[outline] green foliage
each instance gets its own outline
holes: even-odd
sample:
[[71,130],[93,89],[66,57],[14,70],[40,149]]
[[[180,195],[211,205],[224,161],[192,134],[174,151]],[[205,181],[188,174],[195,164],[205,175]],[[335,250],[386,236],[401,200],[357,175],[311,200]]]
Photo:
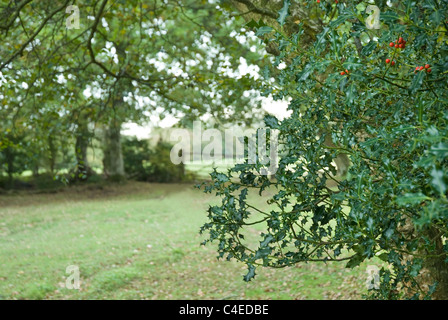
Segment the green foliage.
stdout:
[[125,170],[129,178],[139,181],[154,182],[178,182],[186,180],[187,178],[184,164],[174,165],[170,158],[170,153],[172,148],[171,144],[161,141],[160,141],[151,149],[148,140],[140,140],[134,137],[128,137],[123,140],[122,144]]
[[[311,22],[300,22],[292,34],[286,34],[281,28],[270,34],[265,26],[257,34],[271,37],[264,41],[276,43],[281,52],[274,65],[286,62],[288,66],[276,75],[277,85],[263,90],[280,98],[292,98],[289,108],[293,115],[282,121],[266,118],[266,125],[279,129],[282,153],[274,181],[260,174],[260,165],[238,165],[224,173],[212,172],[212,183],[205,186],[205,192],[216,193],[223,202],[209,208],[209,220],[200,231],[209,233],[209,241],[217,241],[219,256],[244,262],[249,268],[244,280],[252,280],[257,266],[280,268],[304,262],[344,261],[350,269],[378,256],[390,266],[382,269],[380,290],[371,289],[371,297],[388,299],[428,297],[436,291],[435,280],[443,297],[448,291],[447,263],[448,209],[447,191],[448,181],[447,143],[448,139],[448,92],[446,87],[448,72],[447,1],[406,1],[388,6],[384,0],[378,4],[381,11],[381,30],[370,30],[364,25],[364,6],[351,1],[337,4],[322,0],[319,5],[301,0],[299,5],[324,23],[311,43],[307,45],[300,42]],[[347,154],[351,162],[347,177],[341,180],[334,176],[334,158],[340,154]],[[250,189],[271,194],[266,211],[252,206],[246,196]],[[262,230],[258,243],[246,241],[247,225],[256,225]],[[426,267],[434,277],[429,287],[419,286],[419,272]],[[389,47],[400,37],[407,42],[404,50]],[[415,67],[430,64],[432,72],[426,70],[415,72]],[[331,137],[334,147],[325,144],[325,136]],[[385,63],[386,57],[395,62],[394,66]],[[282,24],[285,20],[283,8],[279,20]]]
[[11,134],[9,131],[4,137],[2,142],[0,145],[0,176],[6,175],[9,179],[9,183],[12,184],[12,180],[14,175],[20,174],[27,169],[26,151],[23,149],[26,143],[23,135]]
[[[29,143],[24,147],[34,167],[38,165],[52,172],[71,163],[76,180],[85,180],[90,174],[88,165],[75,160],[79,148],[74,145],[74,139],[82,137],[87,141],[93,141],[96,129],[100,131],[112,123],[119,124],[130,121],[139,123],[146,122],[150,116],[178,116],[185,125],[205,114],[210,114],[220,123],[234,119],[249,123],[253,120],[252,110],[260,105],[259,96],[252,93],[258,81],[248,74],[237,76],[243,57],[250,68],[260,65],[269,60],[258,52],[258,42],[248,38],[239,42],[236,36],[246,36],[240,20],[221,11],[214,2],[190,0],[149,1],[137,0],[111,2],[105,1],[31,1],[0,6],[0,55],[3,59],[0,63],[0,150],[8,142],[3,131],[15,129],[29,132]],[[65,11],[69,5],[77,5],[80,11],[80,29],[68,29],[66,24],[69,14]],[[21,24],[15,21],[20,16]]]
[[149,161],[152,155],[149,146],[149,142],[146,140],[140,140],[135,137],[124,137],[122,140],[122,145],[124,164],[125,171],[130,179],[134,179],[138,181],[145,181],[148,179],[149,169]]
[[147,181],[154,182],[178,182],[182,181],[186,179],[185,167],[183,163],[177,165],[173,164],[170,158],[170,153],[172,148],[171,144],[161,141],[159,141],[155,147],[149,162],[149,173]]

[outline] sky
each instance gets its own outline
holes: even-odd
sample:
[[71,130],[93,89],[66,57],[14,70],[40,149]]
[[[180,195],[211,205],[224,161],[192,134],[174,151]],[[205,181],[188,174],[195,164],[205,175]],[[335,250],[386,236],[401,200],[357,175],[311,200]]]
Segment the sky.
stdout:
[[[263,109],[267,112],[275,116],[280,120],[281,120],[288,116],[291,112],[287,110],[288,102],[286,101],[275,101],[271,98],[263,98],[262,105]],[[135,136],[139,139],[146,139],[150,138],[152,125],[142,126],[132,122],[128,122],[123,125],[122,134],[129,136]],[[162,128],[168,128],[176,124],[178,120],[174,116],[168,115],[162,120],[159,119],[158,116],[150,116],[151,123],[156,125]]]

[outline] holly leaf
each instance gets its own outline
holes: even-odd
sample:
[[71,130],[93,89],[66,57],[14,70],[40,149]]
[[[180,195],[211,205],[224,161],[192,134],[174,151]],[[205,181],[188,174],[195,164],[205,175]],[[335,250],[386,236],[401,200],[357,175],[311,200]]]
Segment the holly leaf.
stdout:
[[448,143],[442,143],[442,142],[437,145],[433,146],[432,146],[429,152],[435,155],[437,158],[442,159],[448,157]]
[[414,93],[422,86],[424,77],[425,76],[425,72],[421,71],[419,71],[414,77],[410,86],[409,91],[412,93]]
[[431,200],[431,198],[421,193],[408,193],[402,196],[398,197],[397,197],[396,201],[399,206],[403,206],[410,205],[418,204],[426,200]]
[[279,11],[279,17],[277,20],[282,27],[285,23],[286,19],[289,14],[290,0],[284,0],[284,4],[283,8]]
[[361,51],[362,55],[367,56],[369,56],[377,46],[377,42],[373,41],[370,41],[366,46],[365,45]]
[[264,240],[260,242],[260,247],[266,247],[274,238],[271,234],[267,234],[269,235],[266,235]]
[[360,254],[357,254],[351,258],[346,265],[347,268],[353,268],[359,266],[364,259],[363,258]]
[[266,125],[270,128],[274,129],[278,129],[279,128],[279,124],[278,120],[275,116],[271,115],[267,115],[264,117],[264,121]]
[[354,83],[353,82],[348,86],[346,94],[346,103],[351,104],[353,103],[355,98],[356,92],[356,87]]
[[447,186],[445,182],[445,179],[443,170],[439,170],[434,168],[431,172],[432,180],[432,184],[435,188],[436,190],[440,192],[440,194],[444,194],[446,192],[447,188]]
[[345,22],[347,20],[355,17],[355,16],[351,14],[346,14],[348,15],[340,15],[337,19],[333,21],[329,24],[331,28],[334,28]]
[[247,282],[251,281],[255,276],[256,275],[255,270],[256,269],[254,265],[248,264],[248,270],[247,274],[243,277],[244,281]]
[[264,36],[266,34],[271,33],[274,29],[271,27],[267,26],[263,26],[263,27],[258,28],[256,34],[256,36]]

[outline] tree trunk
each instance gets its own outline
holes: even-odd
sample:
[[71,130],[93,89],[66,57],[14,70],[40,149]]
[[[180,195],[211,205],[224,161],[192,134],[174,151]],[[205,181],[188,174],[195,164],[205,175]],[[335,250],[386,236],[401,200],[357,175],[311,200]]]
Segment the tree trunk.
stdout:
[[37,159],[33,164],[32,170],[32,174],[34,178],[38,177],[39,175],[39,164]]
[[121,123],[115,121],[111,121],[110,125],[105,129],[104,136],[104,156],[103,160],[104,172],[107,178],[113,181],[120,181],[125,179],[125,174],[121,143]]
[[14,167],[14,163],[15,157],[14,152],[11,147],[7,147],[4,151],[6,159],[6,162],[8,167],[7,171],[8,177],[8,187],[12,189],[13,187],[13,181]]
[[[448,300],[448,264],[446,261],[445,263],[446,255],[443,248],[444,243],[441,235],[433,225],[420,232],[417,232],[413,223],[410,218],[407,218],[405,224],[398,229],[407,239],[415,239],[419,238],[423,241],[422,237],[426,238],[434,244],[433,250],[429,251],[418,250],[416,253],[420,255],[425,256],[421,270],[416,280],[422,290],[427,293],[432,285],[437,282],[436,290],[432,296],[432,299],[441,300]],[[410,261],[414,259],[413,255],[404,254],[405,258],[403,262]],[[410,297],[416,292],[411,292],[405,291],[407,296]]]
[[54,141],[54,137],[50,135],[48,138],[48,144],[50,153],[49,158],[49,166],[51,174],[54,176],[56,161],[57,153],[57,149]]
[[87,153],[91,137],[91,135],[88,129],[88,121],[87,117],[81,115],[79,118],[77,131],[76,132],[76,136],[75,151],[76,159],[75,180],[84,181],[94,174],[94,173],[89,164],[87,156]]
[[448,300],[448,263],[444,260],[446,260],[446,256],[444,253],[443,244],[443,240],[440,234],[435,227],[430,227],[426,233],[427,237],[435,244],[433,252],[427,252],[428,257],[425,260],[423,264],[424,269],[423,276],[427,270],[426,278],[425,276],[422,277],[423,286],[427,287],[437,281],[437,287],[435,292],[432,297],[433,299],[440,300]]

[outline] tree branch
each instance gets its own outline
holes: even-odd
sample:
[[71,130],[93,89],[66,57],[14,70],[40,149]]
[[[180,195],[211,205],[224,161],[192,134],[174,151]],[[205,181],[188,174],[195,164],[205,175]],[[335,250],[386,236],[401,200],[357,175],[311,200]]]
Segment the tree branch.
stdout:
[[19,50],[15,52],[12,56],[3,63],[0,66],[0,71],[3,69],[10,63],[18,56],[22,54],[24,49],[30,44],[41,31],[45,26],[50,19],[59,12],[65,9],[70,1],[71,0],[66,0],[66,2],[60,7],[55,10],[48,16],[44,20],[39,27],[29,39],[23,44]]

